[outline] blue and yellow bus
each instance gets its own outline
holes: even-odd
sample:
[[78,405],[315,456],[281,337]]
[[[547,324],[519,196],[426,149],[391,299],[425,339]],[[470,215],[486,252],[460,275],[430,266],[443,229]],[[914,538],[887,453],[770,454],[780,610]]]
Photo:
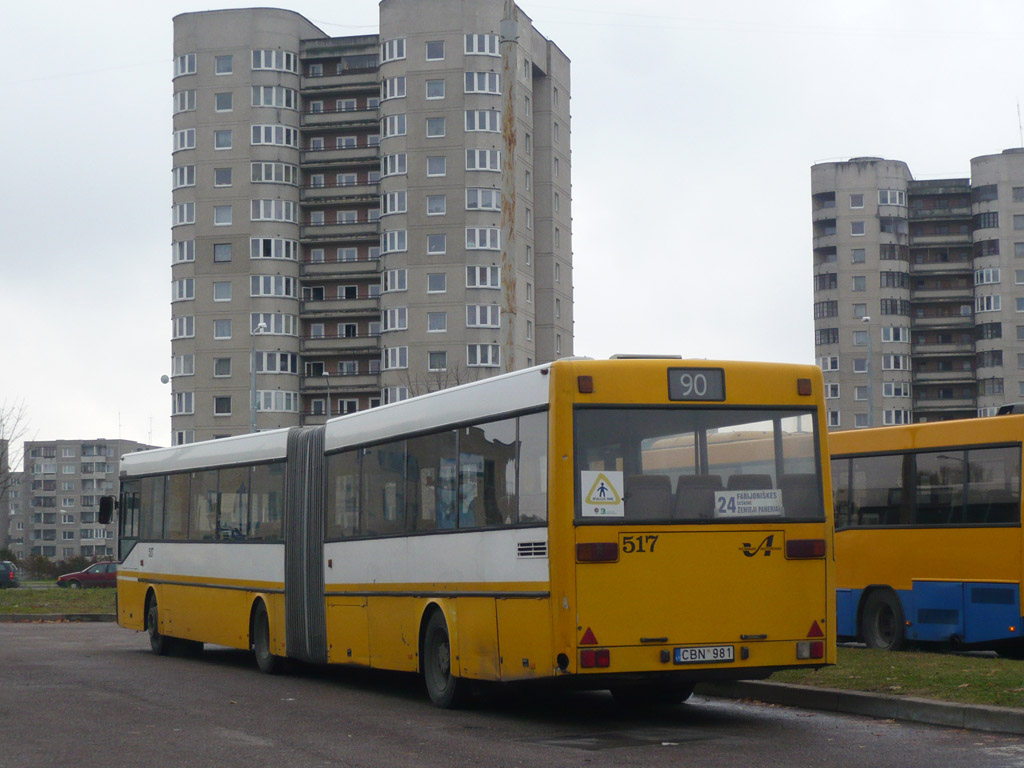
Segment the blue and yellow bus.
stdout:
[[1024,656],[1024,636],[1021,603],[1022,561],[1021,496],[1024,417],[1012,415],[836,432],[829,437],[836,522],[835,548],[837,565],[837,625],[840,638],[860,639],[872,648],[899,649],[909,641],[991,649],[1013,657]]

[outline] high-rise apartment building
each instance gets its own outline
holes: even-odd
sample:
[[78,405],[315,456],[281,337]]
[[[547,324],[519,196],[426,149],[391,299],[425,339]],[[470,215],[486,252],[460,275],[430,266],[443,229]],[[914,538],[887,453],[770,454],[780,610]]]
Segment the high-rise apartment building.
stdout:
[[115,554],[116,524],[100,525],[97,521],[99,496],[118,494],[119,459],[123,454],[152,447],[129,440],[82,440],[28,441],[24,444],[24,471],[12,489],[7,522],[7,544],[19,559],[32,555],[41,555],[53,560],[63,560],[74,556],[97,557]]
[[1004,403],[1024,398],[1024,148],[971,159],[971,178],[915,180],[904,162],[867,157],[812,166],[812,201],[815,346],[818,363],[824,370],[829,427],[842,429],[991,415]]
[[188,13],[174,17],[174,102],[172,244],[172,441],[177,444],[261,429],[320,423],[326,418],[573,354],[570,170],[569,59],[537,31],[522,11],[503,0],[382,0],[379,34],[331,38],[296,12],[263,8]]

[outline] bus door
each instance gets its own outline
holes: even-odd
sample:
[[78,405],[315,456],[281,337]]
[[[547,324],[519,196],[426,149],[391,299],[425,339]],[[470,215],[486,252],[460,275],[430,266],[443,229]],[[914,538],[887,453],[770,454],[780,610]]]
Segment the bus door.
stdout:
[[578,643],[606,646],[666,646],[678,665],[691,662],[686,645],[710,645],[711,661],[737,662],[741,641],[803,640],[825,630],[828,602],[825,551],[826,530],[815,414],[810,411],[635,406],[631,407],[577,407],[575,415]]

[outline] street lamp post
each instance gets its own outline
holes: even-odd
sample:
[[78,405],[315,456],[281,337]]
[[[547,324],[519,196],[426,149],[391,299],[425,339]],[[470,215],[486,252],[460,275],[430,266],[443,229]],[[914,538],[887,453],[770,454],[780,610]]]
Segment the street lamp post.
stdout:
[[322,373],[326,384],[327,399],[326,406],[326,417],[325,421],[330,419],[331,413],[331,401],[330,378],[330,374],[326,367]]
[[257,431],[256,421],[257,403],[256,372],[256,338],[267,329],[266,323],[261,322],[253,329],[253,336],[250,354],[251,386],[250,397],[250,432],[253,433]]
[[873,367],[872,363],[873,353],[873,343],[870,323],[871,319],[870,316],[864,316],[861,321],[867,325],[867,386],[868,408],[867,419],[869,428],[874,426],[873,421]]

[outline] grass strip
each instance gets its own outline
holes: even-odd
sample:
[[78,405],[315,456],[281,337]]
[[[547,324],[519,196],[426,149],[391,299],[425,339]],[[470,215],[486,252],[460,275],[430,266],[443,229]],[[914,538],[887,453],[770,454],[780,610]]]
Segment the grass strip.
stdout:
[[967,655],[942,652],[908,651],[897,652],[841,647],[838,651],[837,665],[816,671],[790,670],[773,674],[770,681],[932,699],[952,702],[1010,707],[1024,707],[1024,662],[976,654]]
[[51,587],[40,589],[18,588],[0,590],[0,614],[68,614],[91,613],[114,613],[116,589],[110,588],[75,589]]

